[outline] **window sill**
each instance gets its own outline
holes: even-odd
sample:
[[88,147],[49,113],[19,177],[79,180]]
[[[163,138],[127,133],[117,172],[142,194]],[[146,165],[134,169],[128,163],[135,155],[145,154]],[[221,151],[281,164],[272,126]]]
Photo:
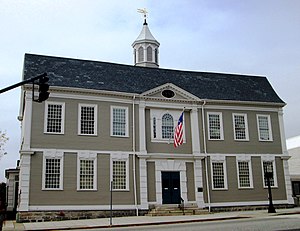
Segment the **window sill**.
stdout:
[[249,142],[251,140],[247,139],[234,139],[234,141],[241,142]]
[[228,191],[228,188],[212,188],[213,191]]
[[128,192],[131,190],[127,189],[113,189],[112,192]]
[[97,137],[99,135],[95,134],[78,134],[78,136],[84,136]]
[[122,136],[124,135],[110,135],[111,137],[122,138],[129,138],[129,136],[127,135]]
[[60,133],[48,132],[44,132],[44,134],[49,135],[64,135],[64,133]]

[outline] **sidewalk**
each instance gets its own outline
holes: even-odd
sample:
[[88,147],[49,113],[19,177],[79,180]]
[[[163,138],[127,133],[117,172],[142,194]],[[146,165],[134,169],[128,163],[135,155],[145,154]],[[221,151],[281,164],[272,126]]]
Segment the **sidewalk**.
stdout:
[[3,231],[7,231],[18,230],[18,231],[25,230],[68,230],[84,228],[99,228],[118,227],[135,226],[148,225],[167,224],[178,223],[199,222],[203,222],[220,220],[237,219],[248,218],[261,217],[282,215],[291,214],[300,214],[300,207],[295,208],[287,209],[278,209],[276,214],[268,214],[266,210],[249,211],[227,212],[206,214],[204,215],[180,216],[166,216],[150,217],[146,216],[130,217],[117,217],[112,219],[112,226],[110,226],[110,219],[108,218],[77,220],[56,221],[52,222],[23,223],[17,223],[14,221],[6,221],[3,228]]

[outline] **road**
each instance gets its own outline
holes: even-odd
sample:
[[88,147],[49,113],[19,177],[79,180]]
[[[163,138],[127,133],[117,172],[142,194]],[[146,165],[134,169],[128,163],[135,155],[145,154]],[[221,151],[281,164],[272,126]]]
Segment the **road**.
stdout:
[[[206,222],[184,223],[163,225],[139,226],[133,227],[112,228],[92,229],[85,229],[96,231],[96,230],[103,231],[123,231],[127,230],[134,231],[146,230],[159,231],[199,231],[197,230],[214,231],[218,230],[227,231],[245,231],[249,230],[254,231],[273,231],[294,230],[292,231],[300,230],[300,214],[293,215],[284,215],[267,217],[239,219],[235,220],[217,221]],[[84,228],[80,230],[85,230]]]

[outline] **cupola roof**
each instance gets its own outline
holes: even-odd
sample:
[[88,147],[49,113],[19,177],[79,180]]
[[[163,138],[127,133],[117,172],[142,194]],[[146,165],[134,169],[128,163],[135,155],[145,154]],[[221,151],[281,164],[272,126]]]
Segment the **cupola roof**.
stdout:
[[160,44],[159,43],[154,37],[150,31],[149,26],[148,28],[148,24],[145,18],[142,30],[137,38],[132,45],[133,47],[136,43],[147,42],[154,43],[158,45],[159,46]]

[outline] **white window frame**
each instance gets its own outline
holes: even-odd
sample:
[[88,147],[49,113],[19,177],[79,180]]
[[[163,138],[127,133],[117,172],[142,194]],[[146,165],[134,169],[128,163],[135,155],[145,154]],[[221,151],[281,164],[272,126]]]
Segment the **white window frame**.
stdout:
[[[268,142],[273,141],[272,130],[271,123],[271,119],[270,115],[262,114],[257,114],[257,125],[258,133],[259,141],[266,142]],[[269,135],[269,139],[267,140],[262,139],[260,135],[259,119],[259,117],[266,117],[268,122],[268,129]]]
[[[43,161],[42,180],[42,190],[52,191],[63,190],[63,178],[64,174],[63,170],[64,162],[64,154],[62,151],[52,150],[48,150],[43,152]],[[59,184],[59,188],[46,188],[46,159],[60,159],[60,175]]]
[[[129,137],[129,122],[128,107],[120,106],[111,106],[110,121],[111,121],[110,126],[110,135],[114,137]],[[114,135],[113,132],[113,113],[114,109],[124,109],[125,111],[125,135]]]
[[122,161],[126,162],[126,188],[124,189],[114,189],[112,186],[112,191],[129,191],[129,154],[123,153],[111,153],[110,158],[110,182],[114,181],[113,180],[113,162],[116,161]]
[[[98,119],[97,115],[98,111],[98,105],[94,104],[85,104],[79,103],[78,106],[78,135],[89,136],[97,136],[97,123]],[[82,107],[93,107],[94,109],[94,133],[92,134],[81,133],[81,111]]]
[[[237,141],[249,141],[249,132],[248,125],[247,114],[245,113],[232,113],[233,124],[234,136],[234,140]],[[235,116],[242,116],[244,117],[245,125],[245,138],[243,139],[237,139],[236,135],[236,131]]]
[[[211,140],[224,140],[223,124],[222,112],[207,112],[207,121],[208,135],[208,139]],[[211,138],[210,127],[210,123],[209,116],[211,115],[217,115],[219,116],[220,126],[220,137],[219,139]]]
[[[211,184],[212,190],[217,190],[215,191],[222,190],[228,190],[227,173],[226,161],[226,157],[224,156],[211,156],[210,166],[211,170]],[[223,167],[224,179],[224,188],[215,188],[214,185],[213,167],[213,163],[222,163]]]
[[[251,156],[249,156],[245,154],[246,155],[241,156],[237,156],[236,159],[237,176],[238,180],[238,188],[241,189],[253,189],[253,178],[252,167]],[[240,177],[239,166],[239,162],[246,162],[248,163],[249,173],[249,178],[250,186],[247,187],[243,186],[240,185]]]
[[[65,115],[65,104],[66,103],[62,102],[47,101],[45,102],[45,106],[44,123],[44,133],[47,134],[64,134]],[[62,106],[61,119],[61,132],[49,132],[47,131],[48,117],[48,113],[49,105],[60,105]]]
[[[182,112],[182,110],[172,110],[154,109],[150,109],[150,114],[151,138],[151,142],[164,143],[173,143],[174,138],[162,138],[162,119],[163,115],[168,114],[170,114],[173,118],[173,128],[174,130],[178,122],[180,116]],[[185,116],[183,119],[183,143],[186,143],[185,128]],[[153,118],[156,118],[156,137],[154,137],[154,133],[153,126],[154,126],[153,122]]]
[[[97,189],[97,153],[95,152],[79,152],[77,155],[77,190],[80,191],[96,191]],[[93,177],[93,188],[91,189],[81,189],[80,186],[80,161],[83,160],[92,160],[93,162],[93,170],[94,168]]]
[[264,188],[268,188],[267,183],[268,182],[265,182],[264,172],[263,163],[266,162],[272,162],[273,168],[273,172],[274,186],[271,186],[271,188],[278,188],[277,174],[276,165],[275,157],[270,155],[265,155],[267,156],[262,156],[261,159],[262,178],[263,186]]

